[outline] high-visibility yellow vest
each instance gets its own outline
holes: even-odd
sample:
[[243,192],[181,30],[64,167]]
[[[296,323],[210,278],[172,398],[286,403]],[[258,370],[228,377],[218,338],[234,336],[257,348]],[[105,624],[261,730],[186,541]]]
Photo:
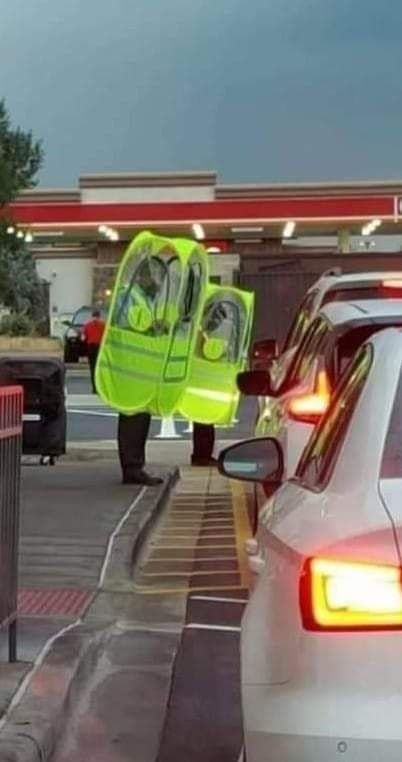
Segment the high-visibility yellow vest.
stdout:
[[96,373],[97,388],[102,399],[113,408],[128,415],[143,411],[162,416],[171,415],[185,388],[190,371],[190,362],[194,349],[208,278],[208,257],[204,248],[193,240],[163,238],[144,231],[133,240],[123,259],[117,276],[105,331],[98,358]]
[[254,303],[254,294],[240,289],[209,284],[207,291],[197,339],[192,360],[189,380],[178,404],[178,410],[186,419],[206,424],[230,425],[235,418],[240,396],[236,382],[237,374],[246,368],[252,331]]

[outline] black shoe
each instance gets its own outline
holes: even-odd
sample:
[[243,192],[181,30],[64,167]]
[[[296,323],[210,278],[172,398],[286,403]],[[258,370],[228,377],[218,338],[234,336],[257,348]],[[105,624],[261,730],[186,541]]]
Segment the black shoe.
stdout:
[[204,458],[193,456],[191,458],[191,463],[193,466],[208,467],[217,467],[217,463],[218,463],[217,459],[211,456],[211,457]]
[[154,477],[152,476],[142,469],[141,470],[135,471],[128,474],[124,474],[123,477],[122,483],[128,485],[128,484],[133,485],[155,486],[159,485],[163,483],[163,479],[159,477]]

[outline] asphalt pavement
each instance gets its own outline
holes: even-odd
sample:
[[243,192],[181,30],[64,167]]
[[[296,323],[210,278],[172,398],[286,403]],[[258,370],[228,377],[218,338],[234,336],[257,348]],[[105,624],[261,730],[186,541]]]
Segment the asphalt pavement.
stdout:
[[242,743],[242,724],[240,694],[239,628],[244,606],[242,601],[228,603],[226,598],[216,595],[207,603],[194,597],[189,598],[186,622],[176,660],[171,694],[158,762],[237,762]]
[[186,602],[186,613],[174,666],[170,695],[157,762],[237,762],[242,744],[239,645],[241,619],[248,596],[248,574],[243,542],[250,534],[246,496],[239,485],[232,485],[213,471],[186,469],[171,504],[166,510],[150,541],[135,574],[136,591],[145,597],[161,595],[183,597]]

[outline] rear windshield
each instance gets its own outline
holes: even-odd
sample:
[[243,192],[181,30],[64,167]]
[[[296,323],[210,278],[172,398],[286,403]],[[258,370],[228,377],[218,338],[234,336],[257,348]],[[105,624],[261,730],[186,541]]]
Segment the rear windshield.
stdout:
[[368,300],[394,298],[402,298],[402,288],[395,288],[385,287],[379,283],[374,283],[369,285],[363,285],[350,288],[339,287],[328,290],[325,294],[322,301],[322,306],[330,302],[339,301],[343,302],[345,301]]
[[381,470],[381,478],[386,479],[395,479],[402,478],[402,371],[401,374],[395,398],[384,449]]

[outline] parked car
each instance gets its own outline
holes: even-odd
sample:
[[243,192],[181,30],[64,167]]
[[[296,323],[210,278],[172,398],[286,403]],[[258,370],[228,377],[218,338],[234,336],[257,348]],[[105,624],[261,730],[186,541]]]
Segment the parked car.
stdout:
[[402,299],[361,301],[330,303],[323,307],[310,325],[295,353],[286,373],[279,379],[273,380],[267,371],[248,371],[238,376],[239,389],[245,394],[259,396],[259,409],[256,431],[257,436],[274,436],[280,441],[284,452],[285,473],[290,476],[294,471],[303,449],[313,429],[329,405],[333,390],[342,372],[359,346],[372,334],[383,328],[402,324]]
[[[308,442],[293,478],[283,484],[265,504],[259,523],[259,577],[243,616],[241,639],[241,684],[244,726],[245,762],[326,762],[345,758],[353,762],[395,762],[402,758],[402,662],[400,658],[402,626],[402,331],[392,329],[375,334],[362,346],[344,374],[327,411]],[[261,438],[235,445],[220,453],[220,471],[233,478],[279,483],[283,475],[283,450],[278,440]]]
[[[83,327],[91,318],[93,308],[88,306],[83,306],[76,311],[70,320],[63,321],[67,328],[64,337],[64,361],[67,363],[77,363],[81,357],[87,357],[87,349],[85,341],[82,338],[82,331]],[[106,319],[105,311],[101,310],[102,317]]]
[[310,325],[322,307],[331,302],[338,301],[348,301],[372,299],[397,298],[402,298],[402,271],[393,271],[354,273],[342,273],[341,268],[334,268],[323,273],[321,277],[309,288],[290,326],[281,351],[275,339],[262,340],[255,343],[252,349],[252,363],[255,368],[269,369],[272,380],[277,382],[281,381],[286,373],[288,368]]

